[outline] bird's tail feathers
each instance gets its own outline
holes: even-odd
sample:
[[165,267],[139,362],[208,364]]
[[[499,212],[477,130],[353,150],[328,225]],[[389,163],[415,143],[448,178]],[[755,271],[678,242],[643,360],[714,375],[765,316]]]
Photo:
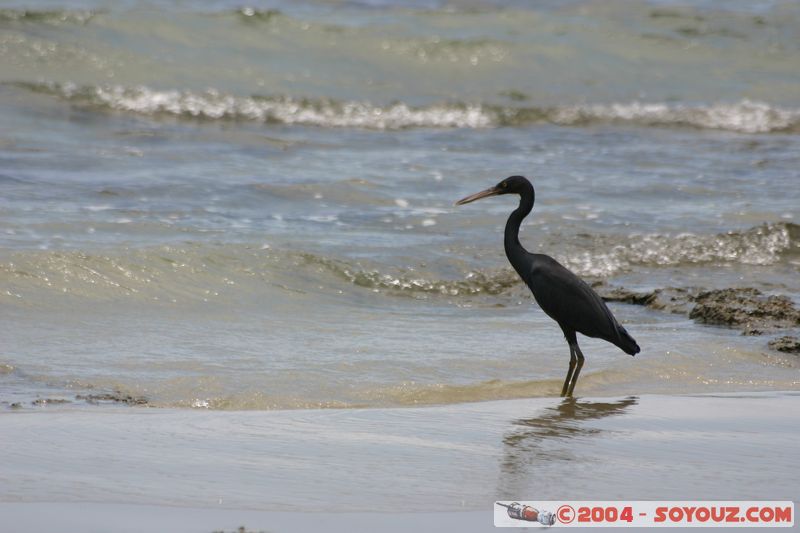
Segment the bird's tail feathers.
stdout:
[[618,325],[618,339],[615,344],[626,353],[632,356],[640,352],[640,348],[635,340],[621,325]]

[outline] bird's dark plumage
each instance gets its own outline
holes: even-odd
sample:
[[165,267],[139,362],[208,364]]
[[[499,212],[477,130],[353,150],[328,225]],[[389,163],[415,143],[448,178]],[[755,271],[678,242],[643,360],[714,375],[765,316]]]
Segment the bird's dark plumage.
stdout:
[[604,302],[588,284],[550,257],[542,254],[529,254],[531,265],[529,273],[521,276],[532,292],[537,302],[544,311],[564,328],[570,329],[589,337],[600,338],[617,346],[632,356],[640,351],[635,341],[617,321]]
[[617,321],[604,302],[590,286],[569,270],[547,255],[529,253],[521,244],[518,237],[521,222],[532,210],[536,198],[532,184],[523,176],[511,176],[493,187],[460,200],[457,205],[468,203],[485,197],[506,194],[517,194],[521,197],[519,207],[511,213],[506,224],[504,240],[505,252],[511,264],[530,289],[541,308],[560,325],[570,348],[570,365],[562,391],[562,396],[571,396],[584,361],[584,357],[577,343],[576,333],[605,340],[617,346],[630,355],[634,355],[640,351],[638,344]]

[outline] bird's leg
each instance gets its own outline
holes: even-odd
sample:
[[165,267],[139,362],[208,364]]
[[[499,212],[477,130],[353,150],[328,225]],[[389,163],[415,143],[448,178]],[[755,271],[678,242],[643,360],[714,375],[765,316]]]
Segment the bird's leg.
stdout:
[[577,355],[577,365],[575,369],[569,389],[566,396],[572,397],[574,388],[576,384],[582,367],[584,363],[584,357],[576,341],[574,347],[574,351]]
[[567,396],[568,391],[569,387],[576,365],[577,359],[574,348],[572,343],[570,341],[569,345],[570,351],[570,359],[568,371],[562,388],[561,397]]

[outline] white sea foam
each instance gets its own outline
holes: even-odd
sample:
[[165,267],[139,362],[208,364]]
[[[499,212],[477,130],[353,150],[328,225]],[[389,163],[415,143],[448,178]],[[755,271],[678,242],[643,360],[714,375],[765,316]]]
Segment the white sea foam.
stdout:
[[584,276],[607,277],[637,265],[664,266],[686,264],[717,263],[737,263],[753,265],[769,265],[778,262],[782,254],[792,247],[791,225],[780,223],[751,228],[745,231],[711,235],[684,233],[676,235],[652,234],[634,235],[622,241],[593,250],[568,254],[560,259],[570,268]]
[[146,87],[128,88],[118,86],[82,88],[65,85],[56,90],[68,99],[84,100],[109,107],[114,110],[146,114],[167,114],[208,119],[236,119],[331,127],[358,127],[380,129],[395,129],[418,127],[478,128],[492,126],[492,117],[479,106],[455,106],[441,105],[419,108],[415,108],[403,103],[380,106],[366,102],[298,99],[290,97],[265,98],[261,97],[241,97],[219,93],[214,90],[198,93],[186,91],[157,91]]
[[609,121],[614,122],[627,122],[644,125],[673,126],[688,126],[700,128],[726,130],[747,133],[765,133],[776,131],[795,129],[800,125],[800,110],[778,108],[765,103],[748,100],[743,100],[737,103],[727,104],[721,103],[708,106],[696,105],[633,102],[629,103],[583,105],[555,108],[550,115],[552,123],[571,125],[583,122]]
[[338,101],[330,99],[311,99],[290,97],[236,96],[211,89],[203,92],[171,90],[156,90],[143,86],[132,88],[117,85],[80,87],[73,84],[22,84],[32,90],[55,95],[77,104],[87,104],[118,111],[149,115],[170,115],[210,120],[242,120],[327,127],[351,127],[375,129],[396,129],[426,127],[443,128],[483,128],[548,123],[570,126],[598,123],[617,123],[661,127],[688,127],[723,130],[746,133],[764,133],[800,130],[800,109],[774,106],[764,102],[745,100],[733,103],[687,104],[647,103],[639,102],[528,107],[501,106],[483,103],[443,103],[416,107],[402,102],[380,105],[365,101]]

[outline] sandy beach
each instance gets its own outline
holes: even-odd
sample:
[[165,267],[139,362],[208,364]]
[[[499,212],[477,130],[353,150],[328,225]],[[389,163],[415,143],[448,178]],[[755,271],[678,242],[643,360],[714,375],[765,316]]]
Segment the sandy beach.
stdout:
[[0,479],[0,517],[7,531],[232,531],[241,526],[254,531],[352,531],[492,531],[493,501],[506,499],[549,500],[633,499],[796,500],[800,497],[796,456],[796,429],[800,420],[800,395],[796,391],[718,395],[516,400],[421,408],[220,412],[140,408],[76,409],[59,407],[3,414],[0,441],[4,456]]

